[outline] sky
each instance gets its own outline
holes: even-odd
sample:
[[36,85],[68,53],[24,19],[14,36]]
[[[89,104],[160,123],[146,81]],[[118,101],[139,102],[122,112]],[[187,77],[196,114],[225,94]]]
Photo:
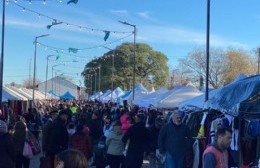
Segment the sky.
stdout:
[[[33,78],[34,53],[35,49],[34,41],[37,36],[48,34],[50,35],[46,37],[38,38],[38,43],[36,49],[36,78],[45,82],[47,59],[47,55],[55,55],[49,57],[48,72],[48,80],[52,75],[52,67],[57,75],[62,74],[71,78],[77,85],[83,85],[83,78],[79,75],[83,70],[85,65],[94,58],[101,56],[109,51],[101,46],[105,46],[113,49],[125,42],[133,42],[134,38],[133,33],[133,27],[119,23],[118,21],[124,21],[136,26],[137,30],[136,39],[136,43],[145,43],[151,46],[155,50],[164,53],[169,59],[168,64],[170,69],[174,69],[178,64],[178,60],[187,56],[189,52],[198,47],[205,47],[206,41],[206,11],[207,0],[98,0],[92,1],[84,0],[80,0],[75,4],[73,3],[67,4],[68,0],[44,0],[30,0],[9,0],[10,2],[6,5],[5,20],[4,75],[3,73],[4,85],[13,82],[22,84],[26,80]],[[210,12],[211,16],[210,21],[210,47],[214,47],[226,49],[231,47],[245,50],[251,52],[260,46],[260,12],[259,8],[260,4],[260,0],[211,0]],[[53,25],[50,29],[46,29],[47,25],[51,25],[54,19],[61,24]],[[110,35],[106,41],[104,39],[105,31],[109,31]],[[69,52],[69,48],[79,49],[77,53]],[[55,67],[53,65],[63,64]]]

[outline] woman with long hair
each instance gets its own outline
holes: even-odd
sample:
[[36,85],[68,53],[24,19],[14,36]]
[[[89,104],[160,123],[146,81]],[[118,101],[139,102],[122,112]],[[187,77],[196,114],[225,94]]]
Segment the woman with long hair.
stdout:
[[57,163],[56,168],[86,168],[88,167],[87,163],[87,159],[85,157],[80,151],[72,149],[68,150],[66,150],[60,153],[56,156],[56,159]]

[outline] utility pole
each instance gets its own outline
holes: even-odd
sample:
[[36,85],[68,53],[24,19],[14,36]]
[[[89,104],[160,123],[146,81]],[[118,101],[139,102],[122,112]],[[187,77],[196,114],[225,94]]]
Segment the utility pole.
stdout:
[[206,37],[206,82],[205,80],[206,84],[205,100],[205,103],[208,99],[209,87],[209,59],[210,55],[209,57],[210,37],[210,0],[207,0],[207,23],[206,30],[207,28]]
[[3,74],[4,58],[4,45],[5,29],[5,5],[6,1],[4,0],[3,0],[2,13],[2,34],[1,43],[2,41],[1,47],[1,51],[0,66],[0,109],[2,109],[2,99],[3,83]]
[[259,74],[260,66],[259,68],[260,64],[260,48],[258,48],[258,59],[257,68],[257,72],[258,76]]
[[29,89],[31,86],[31,63],[32,59],[31,57],[29,64]]
[[135,93],[135,89],[134,91],[135,87],[135,79],[136,71],[135,73],[136,65],[136,25],[131,24],[126,22],[119,21],[120,23],[130,26],[134,28],[133,35],[134,33],[134,49],[133,64],[133,83],[132,90],[133,96],[133,100],[134,102]]

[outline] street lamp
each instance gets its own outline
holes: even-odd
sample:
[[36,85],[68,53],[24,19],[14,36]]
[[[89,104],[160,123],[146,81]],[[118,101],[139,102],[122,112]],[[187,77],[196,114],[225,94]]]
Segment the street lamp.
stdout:
[[135,92],[134,87],[135,89],[135,75],[136,63],[135,58],[136,60],[136,25],[131,24],[126,22],[119,21],[120,23],[133,27],[134,29],[133,34],[134,32],[134,50],[133,65],[133,84],[132,88],[133,92],[133,99],[134,101]]
[[54,94],[53,89],[53,75],[54,67],[60,66],[63,65],[64,66],[66,64],[55,64],[57,65],[53,65],[52,68],[52,91]]
[[0,68],[0,109],[2,109],[2,97],[3,81],[3,71],[4,55],[4,44],[5,28],[5,0],[3,0],[2,18],[2,36],[1,43],[2,41],[1,48],[1,53]]
[[32,99],[32,103],[34,103],[35,91],[35,86],[36,72],[36,57],[37,43],[37,39],[40,38],[44,37],[49,36],[49,34],[45,34],[45,35],[36,36],[35,39],[34,44],[35,44],[34,59],[34,67],[33,82],[33,92]]
[[111,84],[111,92],[112,90],[111,95],[111,102],[113,102],[113,89],[114,85],[113,87],[114,75],[114,62],[115,50],[112,49],[108,47],[104,46],[103,47],[111,51],[113,51],[112,58],[112,67],[111,72],[112,70]]
[[56,56],[54,55],[48,55],[47,58],[46,71],[46,75],[45,88],[45,100],[46,98],[47,88],[47,84],[48,72],[48,68],[49,58],[53,56]]

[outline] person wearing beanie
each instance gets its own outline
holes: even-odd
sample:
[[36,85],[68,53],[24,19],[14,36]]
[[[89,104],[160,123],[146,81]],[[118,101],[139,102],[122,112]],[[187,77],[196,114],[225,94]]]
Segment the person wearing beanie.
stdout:
[[0,120],[0,155],[0,167],[3,168],[14,168],[15,166],[15,151],[13,138],[7,131],[7,125],[4,121]]

